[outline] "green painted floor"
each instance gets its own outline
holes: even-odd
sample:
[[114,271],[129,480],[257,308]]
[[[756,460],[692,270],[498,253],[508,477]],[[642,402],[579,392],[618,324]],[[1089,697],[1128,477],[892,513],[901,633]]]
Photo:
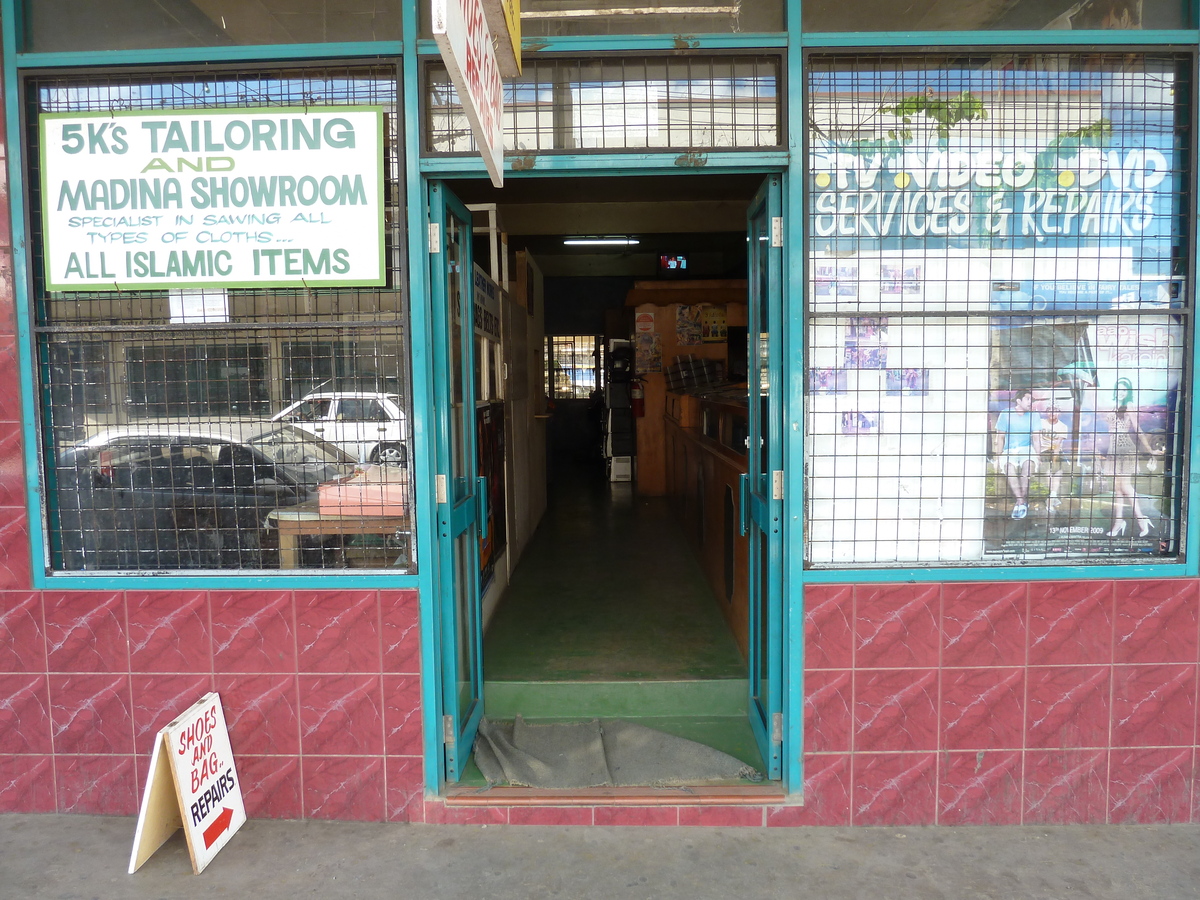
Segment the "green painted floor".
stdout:
[[[597,467],[562,470],[551,486],[548,509],[494,615],[484,639],[485,709],[490,718],[565,721],[598,718],[636,718],[640,723],[720,749],[762,769],[761,759],[747,718],[746,666],[703,574],[664,498],[638,498],[629,484],[609,484]],[[462,784],[483,783],[473,762],[464,774]]]
[[637,498],[630,484],[610,484],[597,472],[589,476],[578,471],[553,483],[548,510],[517,568],[485,636],[484,653],[486,681],[596,681],[722,679],[745,677],[745,664],[721,614],[716,599],[663,498]]

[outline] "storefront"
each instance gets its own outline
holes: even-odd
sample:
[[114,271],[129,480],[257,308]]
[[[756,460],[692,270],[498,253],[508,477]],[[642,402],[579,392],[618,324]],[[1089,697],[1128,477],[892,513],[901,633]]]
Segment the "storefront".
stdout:
[[[597,3],[526,0],[521,73],[505,80],[503,188],[489,174],[430,28],[427,3],[277,3],[3,0],[11,320],[5,353],[0,698],[0,811],[135,813],[156,731],[209,689],[221,693],[251,817],[564,824],[975,824],[1198,821],[1200,614],[1193,480],[1196,48],[1193,13],[1168,0],[931,3],[899,13],[880,3],[689,3],[624,10]],[[595,413],[607,456],[607,504],[669,503],[711,586],[740,693],[726,710],[722,685],[639,692],[684,718],[738,717],[759,782],[673,788],[481,789],[470,754],[481,719],[523,713],[496,672],[521,569],[561,521],[548,501],[569,423],[588,429]],[[645,395],[634,452],[621,451],[633,396],[616,391],[624,348]],[[604,717],[575,693],[546,718]],[[659,657],[690,641],[677,631],[654,636]],[[624,245],[572,257],[563,240]]]

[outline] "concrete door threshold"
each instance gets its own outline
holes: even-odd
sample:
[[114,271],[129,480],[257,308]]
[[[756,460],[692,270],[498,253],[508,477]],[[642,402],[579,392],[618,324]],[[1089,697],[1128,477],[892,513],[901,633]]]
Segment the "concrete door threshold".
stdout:
[[712,785],[654,788],[640,787],[602,787],[562,790],[502,786],[487,788],[468,785],[452,785],[447,788],[444,800],[447,807],[526,806],[760,806],[801,805],[800,795],[787,795],[778,782],[758,785]]

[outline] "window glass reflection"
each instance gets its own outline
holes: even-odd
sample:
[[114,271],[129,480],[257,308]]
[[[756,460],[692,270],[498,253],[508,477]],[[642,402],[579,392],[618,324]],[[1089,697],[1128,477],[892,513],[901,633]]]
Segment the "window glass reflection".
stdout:
[[971,0],[928,0],[919,3],[897,4],[885,0],[804,0],[802,17],[804,30],[812,32],[862,32],[1042,30],[1068,31],[1178,29],[1191,27],[1186,4],[1177,0],[1015,0]]
[[34,52],[144,49],[269,44],[399,41],[401,36],[400,0],[314,0],[299,5],[291,0],[131,0],[29,0],[28,50]]

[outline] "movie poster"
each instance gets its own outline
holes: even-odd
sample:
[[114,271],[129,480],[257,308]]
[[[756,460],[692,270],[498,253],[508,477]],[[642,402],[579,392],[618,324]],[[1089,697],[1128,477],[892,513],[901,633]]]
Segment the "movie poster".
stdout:
[[1172,465],[1182,363],[1182,332],[1179,323],[1166,317],[1144,315],[1078,320],[993,319],[991,327],[991,383],[989,393],[989,471],[987,476],[985,537],[986,553],[993,556],[1048,557],[1122,556],[1174,552],[1176,540],[1168,474]]
[[727,320],[726,307],[721,305],[704,305],[702,309],[702,342],[707,343],[725,343],[727,339]]
[[633,341],[635,356],[635,370],[638,375],[662,372],[662,352],[661,335],[656,332],[634,332]]
[[702,318],[703,305],[681,305],[676,306],[676,342],[678,346],[693,346],[702,344],[703,323]]

